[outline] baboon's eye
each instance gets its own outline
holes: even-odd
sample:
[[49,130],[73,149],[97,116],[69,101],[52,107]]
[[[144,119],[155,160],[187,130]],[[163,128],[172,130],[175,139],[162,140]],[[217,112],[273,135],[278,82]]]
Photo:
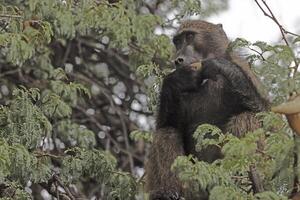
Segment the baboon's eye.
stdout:
[[180,41],[178,38],[176,39],[174,39],[173,42],[175,46],[179,45]]
[[180,37],[174,37],[173,42],[176,48],[178,48],[181,44],[182,42]]
[[192,42],[194,38],[194,33],[190,32],[186,33],[186,41],[188,42]]

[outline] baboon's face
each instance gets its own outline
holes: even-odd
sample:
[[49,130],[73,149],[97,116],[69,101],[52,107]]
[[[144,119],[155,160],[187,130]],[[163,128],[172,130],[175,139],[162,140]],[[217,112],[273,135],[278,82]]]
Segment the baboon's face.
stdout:
[[206,51],[202,36],[198,33],[190,31],[185,31],[178,35],[177,35],[173,38],[173,42],[175,46],[176,50],[175,59],[175,64],[176,68],[178,68],[188,66],[193,63],[198,62],[202,60],[207,58],[207,51]]
[[173,37],[173,42],[176,48],[175,59],[174,61],[176,68],[184,67],[188,67],[193,63],[199,62],[206,59],[213,58],[221,57],[225,57],[225,53],[229,42],[221,24],[213,24],[201,21],[197,22],[193,22],[189,25],[188,23],[183,26],[184,30],[178,30],[177,34]]

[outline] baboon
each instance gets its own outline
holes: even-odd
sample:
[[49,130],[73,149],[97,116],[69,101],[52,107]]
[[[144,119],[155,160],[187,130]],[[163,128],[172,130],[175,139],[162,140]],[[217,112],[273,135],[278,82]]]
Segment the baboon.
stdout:
[[[270,106],[268,102],[259,91],[260,83],[246,62],[241,61],[239,57],[227,51],[229,41],[223,29],[221,24],[214,24],[199,20],[190,20],[182,23],[173,39],[173,42],[176,48],[175,61],[176,70],[168,75],[164,78],[160,94],[160,101],[157,114],[156,125],[157,130],[154,134],[154,139],[150,151],[148,161],[146,165],[146,187],[150,194],[150,200],[179,200],[183,196],[185,192],[177,178],[170,170],[172,163],[177,156],[192,154],[201,160],[208,162],[212,162],[216,159],[221,157],[220,149],[216,147],[209,147],[199,152],[195,152],[195,142],[192,136],[197,126],[206,123],[214,125],[220,128],[224,133],[229,132],[240,137],[249,131],[252,131],[261,126],[254,113],[268,110]],[[201,70],[196,70],[190,66],[192,63],[202,61],[202,66]],[[208,195],[205,191],[200,199],[207,199]],[[199,199],[199,195],[195,197],[184,197],[192,200]]]

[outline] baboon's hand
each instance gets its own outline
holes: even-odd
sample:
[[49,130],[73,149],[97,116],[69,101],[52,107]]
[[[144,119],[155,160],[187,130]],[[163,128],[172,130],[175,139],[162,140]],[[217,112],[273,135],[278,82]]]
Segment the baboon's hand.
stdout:
[[170,190],[157,190],[159,191],[154,191],[150,192],[150,198],[148,199],[153,200],[183,200],[185,199],[178,194],[180,193]]
[[186,92],[195,90],[197,87],[197,79],[196,81],[197,75],[198,73],[190,67],[183,67],[181,68],[176,70],[165,77],[163,84],[163,88],[168,88],[173,93],[177,94],[177,92]]

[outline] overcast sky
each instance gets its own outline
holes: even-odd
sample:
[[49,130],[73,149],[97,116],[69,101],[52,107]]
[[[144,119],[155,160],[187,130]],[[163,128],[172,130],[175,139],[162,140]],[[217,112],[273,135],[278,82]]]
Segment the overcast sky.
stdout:
[[[252,42],[260,40],[260,41],[273,42],[278,41],[280,32],[278,28],[274,22],[270,19],[264,16],[253,0],[229,0],[229,9],[217,15],[211,17],[207,20],[214,23],[222,23],[225,30],[229,38],[233,39],[237,37],[242,37]],[[300,34],[300,0],[266,0],[266,1],[281,24],[289,31],[294,32]]]

